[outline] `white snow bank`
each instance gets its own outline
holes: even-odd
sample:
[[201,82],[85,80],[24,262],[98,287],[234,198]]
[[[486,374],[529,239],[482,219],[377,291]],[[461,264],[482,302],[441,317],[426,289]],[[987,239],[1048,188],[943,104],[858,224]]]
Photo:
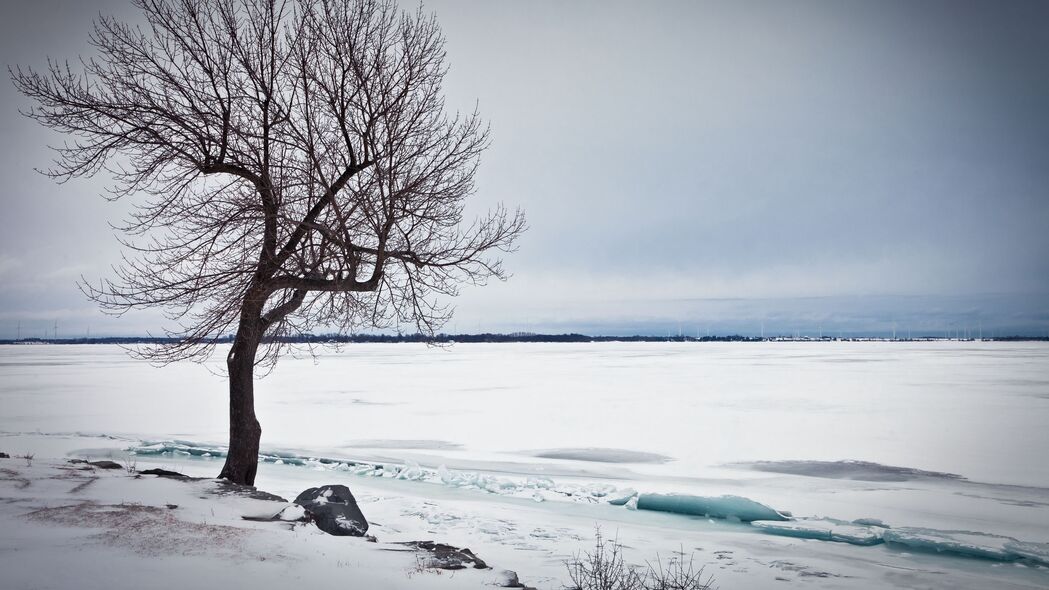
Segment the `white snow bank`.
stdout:
[[[177,480],[152,476],[132,476],[122,471],[97,470],[38,458],[31,463],[0,459],[0,588],[141,590],[142,586],[164,590],[229,587],[262,590],[282,588],[407,588],[425,590],[489,587],[506,576],[489,570],[460,570],[453,575],[421,566],[414,553],[401,546],[327,535],[312,525],[286,522],[302,516],[301,507],[228,494],[227,486],[215,480]],[[277,522],[255,522],[242,516],[277,516]]]

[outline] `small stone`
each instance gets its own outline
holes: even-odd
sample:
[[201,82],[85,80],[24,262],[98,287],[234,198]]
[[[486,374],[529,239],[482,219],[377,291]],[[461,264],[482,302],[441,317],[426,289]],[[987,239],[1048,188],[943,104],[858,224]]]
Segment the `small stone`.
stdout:
[[497,580],[499,584],[499,587],[510,588],[519,588],[523,587],[519,580],[518,575],[514,570],[502,570],[498,575]]
[[430,541],[415,541],[401,544],[429,553],[431,558],[430,563],[431,567],[438,569],[451,570],[463,569],[470,567],[477,569],[489,569],[486,563],[467,548],[458,548],[447,544]]

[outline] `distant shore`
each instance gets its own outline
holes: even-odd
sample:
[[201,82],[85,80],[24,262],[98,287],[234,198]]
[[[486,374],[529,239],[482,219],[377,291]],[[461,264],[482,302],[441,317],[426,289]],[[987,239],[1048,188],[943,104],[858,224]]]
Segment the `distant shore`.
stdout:
[[[514,333],[481,333],[477,334],[441,334],[430,336],[419,334],[398,335],[366,334],[347,335],[343,334],[309,334],[279,338],[281,342],[294,344],[417,343],[445,344],[460,343],[589,343],[612,342],[838,342],[1049,342],[1049,337],[1017,335],[986,337],[965,337],[919,336],[900,338],[869,336],[767,336],[718,335],[697,337],[680,335],[661,336],[649,335],[614,336],[599,335],[595,336],[576,333],[556,334]],[[127,345],[150,344],[173,344],[179,342],[177,338],[138,336],[120,337],[44,338],[0,339],[0,345],[37,345],[44,344],[57,345],[110,344]],[[232,335],[215,338],[214,343],[219,344],[232,342]]]

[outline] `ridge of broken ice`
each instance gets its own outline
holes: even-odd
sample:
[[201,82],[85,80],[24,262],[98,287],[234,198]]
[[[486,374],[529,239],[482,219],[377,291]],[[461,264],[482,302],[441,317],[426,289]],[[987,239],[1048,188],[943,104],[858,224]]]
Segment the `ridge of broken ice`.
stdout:
[[1022,560],[1043,565],[1049,565],[1049,543],[1037,543],[1020,541],[1011,537],[980,532],[959,530],[945,530],[917,527],[891,528],[883,524],[867,524],[875,519],[861,519],[849,522],[830,518],[798,518],[785,521],[755,521],[750,524],[764,533],[797,538],[847,543],[852,545],[869,546],[883,543],[916,552],[945,554],[1007,562]]
[[[478,490],[499,495],[528,498],[536,501],[559,500],[592,503],[613,499],[622,499],[624,503],[637,492],[631,489],[621,490],[615,486],[602,483],[577,484],[556,482],[546,477],[509,478],[495,476],[479,472],[452,470],[442,465],[435,469],[423,467],[410,460],[400,463],[383,463],[351,460],[340,458],[305,456],[285,451],[264,451],[259,454],[260,462],[278,465],[291,465],[316,469],[341,471],[360,476],[388,478],[441,484],[453,487]],[[175,456],[207,458],[223,458],[227,452],[221,447],[180,440],[168,441],[145,441],[140,445],[128,447],[127,451],[136,455],[155,456]]]
[[[308,456],[286,451],[267,451],[259,454],[261,462],[343,472],[359,476],[397,479],[423,482],[539,501],[553,500],[588,503],[601,503],[633,509],[722,519],[744,523],[761,533],[805,539],[845,543],[860,546],[883,544],[918,552],[935,553],[1008,562],[1017,561],[1049,566],[1049,543],[1021,541],[1011,537],[978,532],[911,527],[890,527],[876,517],[846,521],[825,517],[795,518],[789,513],[745,497],[732,495],[704,496],[681,494],[639,493],[631,488],[621,488],[605,483],[561,483],[548,477],[501,477],[481,472],[454,470],[442,465],[435,469],[423,467],[409,460],[402,464],[357,461],[340,458]],[[146,442],[126,449],[133,454],[193,457],[206,459],[225,457],[224,447],[181,440]]]

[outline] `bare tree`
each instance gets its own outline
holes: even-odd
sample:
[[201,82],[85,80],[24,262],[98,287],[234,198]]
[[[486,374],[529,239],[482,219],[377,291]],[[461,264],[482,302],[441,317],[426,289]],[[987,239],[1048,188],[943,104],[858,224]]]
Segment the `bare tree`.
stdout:
[[157,362],[207,358],[224,334],[236,333],[227,357],[230,399],[230,449],[220,477],[249,485],[255,480],[261,429],[254,412],[253,383],[255,367],[275,363],[283,336],[323,327],[339,328],[411,324],[430,335],[450,316],[437,297],[456,294],[458,285],[505,277],[494,251],[509,251],[525,226],[522,214],[499,208],[468,223],[464,216],[465,199],[472,194],[479,156],[489,144],[488,130],[476,112],[448,114],[441,86],[446,71],[443,34],[431,14],[399,11],[392,0],[134,0],[146,23],[136,27],[110,17],[99,17],[90,40],[98,55],[76,65],[51,60],[46,71],[17,67],[10,72],[16,87],[36,104],[26,115],[69,137],[47,174],[60,181],[108,172],[116,181],[111,197],[136,199],[134,211],[124,226],[127,255],[110,280],[81,287],[107,311],[119,314],[135,308],[162,307],[176,326],[168,331],[178,342],[140,351]]

